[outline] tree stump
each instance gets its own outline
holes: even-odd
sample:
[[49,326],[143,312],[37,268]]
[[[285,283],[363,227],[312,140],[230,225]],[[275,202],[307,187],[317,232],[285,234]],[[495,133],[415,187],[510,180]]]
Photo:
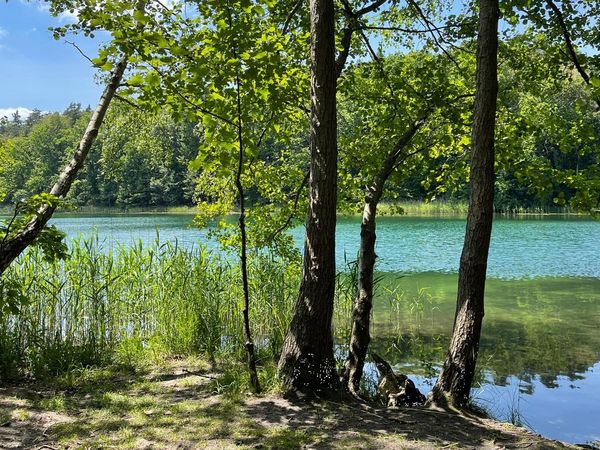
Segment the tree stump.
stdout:
[[413,381],[403,374],[395,374],[390,364],[378,355],[373,352],[372,358],[375,363],[380,375],[380,379],[377,390],[379,394],[387,398],[387,407],[405,407],[420,406],[425,403],[426,398],[416,387]]

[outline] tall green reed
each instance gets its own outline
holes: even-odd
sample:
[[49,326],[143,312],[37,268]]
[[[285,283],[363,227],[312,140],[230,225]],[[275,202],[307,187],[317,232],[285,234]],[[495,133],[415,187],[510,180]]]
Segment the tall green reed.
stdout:
[[[0,381],[23,376],[39,377],[61,373],[71,369],[114,362],[135,365],[154,356],[201,353],[212,359],[221,356],[243,356],[244,344],[241,313],[243,300],[238,266],[225,256],[210,252],[203,248],[183,248],[176,242],[160,242],[158,236],[153,245],[145,247],[140,242],[128,247],[122,246],[107,251],[96,237],[75,240],[70,247],[70,258],[54,263],[45,261],[39,251],[30,248],[4,275],[4,282],[11,281],[18,285],[27,301],[18,314],[0,318]],[[295,298],[300,269],[266,254],[254,254],[250,260],[251,298],[251,318],[259,344],[259,354],[262,359],[276,357],[284,338]]]

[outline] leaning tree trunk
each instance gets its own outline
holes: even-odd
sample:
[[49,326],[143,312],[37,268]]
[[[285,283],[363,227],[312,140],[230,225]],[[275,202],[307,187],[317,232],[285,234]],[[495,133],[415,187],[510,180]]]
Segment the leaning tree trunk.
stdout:
[[320,392],[336,388],[338,384],[333,348],[332,321],[335,284],[335,240],[337,189],[337,155],[336,80],[334,21],[334,0],[310,0],[311,53],[311,158],[309,188],[309,204],[307,217],[302,280],[292,320],[284,341],[278,367],[280,376],[287,391]]
[[[91,147],[97,136],[108,108],[118,88],[127,65],[127,57],[124,56],[116,65],[111,74],[110,79],[89,122],[86,130],[70,162],[63,170],[50,192],[51,195],[63,199],[69,191],[72,184],[83,165]],[[46,204],[41,207],[35,217],[29,221],[25,228],[13,237],[6,240],[0,250],[0,277],[8,266],[38,237],[53,214],[56,208],[55,204],[50,205]]]
[[358,265],[358,287],[353,309],[353,319],[350,344],[343,379],[348,389],[354,396],[359,397],[359,388],[370,339],[370,315],[373,303],[374,281],[374,268],[376,260],[375,248],[376,240],[376,211],[387,180],[398,163],[410,156],[406,154],[400,159],[409,143],[425,121],[427,116],[416,123],[399,139],[394,148],[388,155],[379,171],[374,177],[365,199],[360,237],[360,247]]
[[472,136],[472,150],[470,170],[470,198],[464,244],[460,262],[456,313],[450,347],[441,372],[432,393],[432,402],[443,405],[448,403],[458,407],[463,407],[467,404],[474,375],[484,311],[484,295],[488,254],[493,217],[494,173],[494,140],[496,105],[498,88],[497,73],[498,28],[499,10],[498,0],[480,0],[477,64],[477,79]]

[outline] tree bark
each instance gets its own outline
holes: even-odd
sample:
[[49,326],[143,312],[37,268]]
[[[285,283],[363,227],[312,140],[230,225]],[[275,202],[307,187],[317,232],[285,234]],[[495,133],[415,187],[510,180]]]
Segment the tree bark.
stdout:
[[474,108],[474,119],[472,131],[472,149],[470,171],[470,196],[464,244],[460,262],[456,312],[451,343],[441,372],[431,395],[432,402],[442,405],[450,404],[461,408],[467,405],[474,376],[484,312],[484,296],[488,253],[493,221],[494,171],[494,141],[496,106],[498,89],[497,72],[498,29],[499,11],[498,0],[480,0],[476,92]]
[[256,361],[254,345],[251,333],[249,314],[249,285],[247,263],[247,237],[245,217],[246,217],[245,198],[245,191],[242,182],[243,165],[245,156],[245,150],[243,136],[242,108],[241,103],[241,94],[240,90],[241,84],[239,74],[236,74],[237,110],[237,134],[239,150],[238,157],[238,163],[235,181],[240,207],[239,227],[241,240],[241,245],[240,260],[244,301],[243,316],[244,331],[246,340],[245,345],[247,353],[247,360],[251,389],[257,394],[261,392],[261,388],[256,367]]
[[[50,190],[50,194],[59,198],[64,198],[69,191],[72,184],[83,165],[91,147],[97,136],[109,106],[118,88],[127,65],[127,57],[124,56],[116,65],[111,74],[110,79],[89,122],[86,130],[71,160],[61,173],[58,180]],[[0,250],[0,277],[8,267],[28,246],[32,244],[42,231],[54,213],[57,205],[43,205],[34,218],[30,220],[23,230],[5,242]]]
[[[353,319],[350,344],[343,379],[348,389],[355,397],[359,396],[360,381],[362,377],[365,359],[370,341],[370,315],[373,303],[374,285],[374,268],[376,260],[375,248],[376,240],[376,213],[378,204],[382,196],[386,181],[392,173],[407,146],[425,121],[426,116],[416,123],[399,139],[394,148],[387,156],[380,170],[375,176],[366,196],[361,225],[359,258],[358,265],[358,287],[353,309]],[[410,155],[404,155],[404,159]]]
[[306,227],[302,280],[292,320],[284,341],[278,367],[285,390],[311,393],[328,391],[338,387],[333,348],[332,321],[335,284],[335,239],[337,192],[337,130],[336,105],[335,21],[333,0],[310,0],[311,59],[311,159],[309,185],[309,203]]

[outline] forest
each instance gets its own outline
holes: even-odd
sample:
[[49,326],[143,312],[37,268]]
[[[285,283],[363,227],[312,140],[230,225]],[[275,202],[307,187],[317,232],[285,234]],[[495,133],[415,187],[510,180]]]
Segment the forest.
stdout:
[[[108,37],[93,56],[72,45],[97,72],[103,91],[96,106],[73,103],[62,112],[35,111],[0,119],[0,440],[13,448],[420,448],[573,448],[576,443],[599,449],[600,437],[591,425],[598,416],[597,389],[576,384],[597,381],[600,343],[594,333],[600,316],[598,243],[600,238],[600,111],[599,5],[591,0],[441,2],[437,0],[251,0],[159,1],[54,0],[43,2],[56,17],[68,11],[77,19],[51,28],[53,39],[70,42],[71,36]],[[131,216],[131,229],[148,219],[156,237],[136,239],[125,225],[130,210],[193,210],[194,243],[189,222],[171,239],[160,215]],[[570,401],[569,425],[554,430],[549,425],[566,420],[557,407],[541,406],[544,414],[520,407],[521,395],[562,396],[567,387],[588,397]],[[453,220],[403,217],[407,204],[451,205]],[[513,400],[477,401],[481,391],[515,385]],[[111,232],[130,233],[129,242],[108,239],[101,223],[110,216]],[[78,214],[87,209],[109,210],[109,216]],[[419,269],[410,269],[411,258],[424,260]],[[507,412],[494,414],[493,403],[503,404]],[[537,223],[518,219],[538,213]],[[446,253],[453,262],[438,269]]]
[[[505,64],[506,78],[499,92],[500,104],[526,122],[511,143],[518,160],[505,161],[497,168],[494,207],[497,212],[507,213],[523,211],[560,211],[576,192],[564,180],[567,174],[588,169],[596,163],[594,148],[597,144],[598,118],[591,111],[577,107],[590,99],[584,83],[576,78],[565,80],[563,72],[551,74],[558,79],[550,81],[546,71],[522,81],[530,87],[519,86],[518,96],[527,95],[527,105],[509,105],[510,97],[516,95],[517,86],[509,88],[510,79],[514,79],[519,60]],[[111,109],[76,182],[66,198],[73,207],[113,207],[118,209],[193,206],[203,191],[196,189],[199,176],[198,169],[189,167],[203,138],[192,122],[185,120],[176,121],[166,112],[145,112],[118,101]],[[0,124],[0,148],[3,165],[0,176],[6,194],[1,204],[8,210],[16,201],[44,191],[68,160],[92,113],[90,106],[73,103],[64,112],[46,113],[36,110],[25,119],[5,116]],[[469,134],[468,126],[463,129],[443,131],[453,135],[454,141],[438,148],[441,155],[432,160],[416,159],[410,170],[387,187],[383,201],[392,204],[404,201],[428,201],[467,202],[468,186],[466,175],[467,155],[462,148]],[[294,162],[301,171],[308,166],[306,123],[298,131],[292,150],[299,155]],[[357,143],[355,120],[350,115],[339,124],[340,137],[348,150]],[[541,181],[533,175],[524,175],[523,163],[533,157],[543,171],[554,171],[550,179]],[[278,142],[274,139],[266,143],[258,158],[265,161],[278,157]],[[341,111],[351,111],[358,100],[354,92],[339,99]],[[416,53],[394,63],[413,66],[410,71],[419,70],[421,56]],[[371,76],[358,66],[351,75],[363,83]],[[514,40],[515,51],[525,52],[521,58],[529,58],[523,39]],[[250,189],[247,197],[252,204],[263,199],[257,190]],[[340,206],[340,212],[359,213],[361,208],[350,204]],[[379,121],[386,112],[380,110],[368,120]],[[547,89],[532,88],[536,83],[547,83]],[[461,114],[469,114],[468,104],[463,104]],[[389,73],[399,81],[402,74]],[[403,55],[389,55],[390,61]],[[533,107],[541,109],[532,117]],[[557,112],[551,116],[541,110]],[[580,122],[573,129],[573,120]],[[429,64],[438,64],[433,58]]]

